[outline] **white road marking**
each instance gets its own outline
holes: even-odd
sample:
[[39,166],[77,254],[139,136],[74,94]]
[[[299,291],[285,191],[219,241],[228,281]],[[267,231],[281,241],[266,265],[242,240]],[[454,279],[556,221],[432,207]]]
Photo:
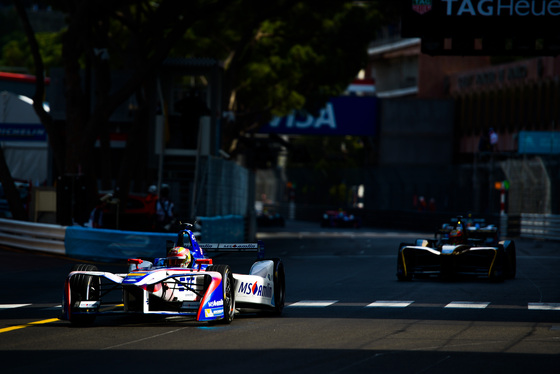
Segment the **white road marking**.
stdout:
[[291,307],[326,307],[336,303],[339,300],[335,300],[319,301],[321,300],[316,301],[312,300],[304,300],[288,305]]
[[366,307],[389,307],[402,308],[407,307],[414,302],[412,301],[391,301],[379,300],[381,301],[376,301],[367,305]]
[[54,306],[43,308],[43,310],[58,310],[62,309],[62,305],[56,305],[58,306]]
[[[319,308],[331,306],[334,304],[358,306],[361,303],[347,304],[342,303],[338,300],[302,300],[286,305],[286,307],[298,307]],[[367,308],[405,308],[414,304],[420,306],[426,306],[416,301],[382,300],[378,300],[363,306]],[[453,301],[441,307],[453,309],[485,309],[492,303],[490,302],[458,301]],[[528,310],[545,310],[560,311],[560,303],[540,303],[532,302],[528,304]],[[0,304],[0,310],[7,310],[31,306],[34,304],[29,303],[25,304]],[[63,306],[59,305],[41,308],[43,310],[59,310]],[[494,306],[497,307],[507,307],[505,306]],[[437,305],[432,306],[437,307]],[[114,308],[115,306],[110,307]]]
[[460,308],[479,309],[483,309],[487,307],[490,303],[491,302],[480,302],[460,301],[455,301],[446,305],[445,308]]
[[32,304],[0,304],[0,309],[11,309],[23,307],[31,305]]
[[528,309],[531,310],[560,310],[560,303],[529,303],[528,305]]

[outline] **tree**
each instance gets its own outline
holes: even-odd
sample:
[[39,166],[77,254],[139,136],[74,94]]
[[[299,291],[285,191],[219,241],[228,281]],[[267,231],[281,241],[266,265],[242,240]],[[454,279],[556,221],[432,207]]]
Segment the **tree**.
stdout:
[[[193,23],[202,20],[217,10],[225,1],[193,1],[177,2],[172,0],[150,1],[143,0],[91,1],[84,0],[74,1],[54,0],[48,1],[54,8],[67,14],[68,24],[62,36],[62,52],[65,77],[66,123],[64,129],[58,129],[50,116],[42,107],[42,98],[44,94],[43,60],[37,42],[21,0],[13,0],[23,25],[33,57],[37,79],[34,107],[48,133],[57,169],[61,175],[83,175],[88,187],[90,207],[96,199],[97,192],[92,153],[96,139],[101,136],[101,144],[108,144],[104,135],[110,117],[117,107],[134,94],[143,102],[145,94],[145,86],[172,47]],[[129,68],[133,73],[123,86],[111,91],[110,68]],[[128,185],[129,164],[121,167],[123,177],[119,179],[123,185]],[[94,85],[96,94],[94,105],[90,107],[89,84]],[[115,55],[115,62],[110,67],[107,53]],[[130,147],[127,152],[141,152],[141,149]],[[122,188],[122,198],[126,200],[127,188]],[[86,79],[81,78],[82,68],[86,73]],[[135,159],[129,155],[126,159],[133,163]],[[91,74],[96,78],[90,82]],[[123,36],[129,43],[123,43]]]
[[350,2],[331,0],[309,0],[305,1],[283,0],[268,1],[238,0],[232,2],[228,9],[206,23],[198,23],[191,29],[183,46],[184,53],[212,56],[225,62],[227,110],[236,114],[236,120],[228,123],[224,130],[222,146],[234,154],[239,140],[269,121],[273,115],[282,116],[294,110],[303,110],[314,113],[321,109],[329,98],[340,94],[367,63],[367,46],[374,37],[380,17],[377,2]]
[[[224,128],[224,147],[235,150],[236,141],[268,121],[272,115],[284,115],[295,108],[315,112],[332,96],[341,92],[367,61],[366,47],[374,34],[378,15],[376,2],[347,2],[335,0],[277,0],[264,2],[255,0],[192,0],[186,1],[164,0],[100,0],[95,2],[84,0],[51,0],[46,2],[67,15],[67,27],[62,34],[62,57],[65,76],[66,123],[62,129],[41,106],[44,89],[44,63],[36,36],[31,28],[21,0],[14,0],[33,58],[37,83],[34,106],[49,135],[57,171],[61,175],[83,175],[87,181],[91,207],[97,194],[93,150],[96,139],[100,139],[102,146],[108,144],[107,129],[109,118],[119,105],[134,95],[139,103],[146,102],[156,70],[168,55],[187,57],[211,57],[225,62],[228,109],[235,112],[237,119]],[[131,166],[142,151],[141,147],[127,146],[117,188],[127,197]],[[121,87],[112,87],[111,71],[126,69],[133,72]],[[129,134],[146,134],[144,121],[133,125]],[[130,145],[143,143],[129,137]],[[103,170],[111,165],[101,165]]]

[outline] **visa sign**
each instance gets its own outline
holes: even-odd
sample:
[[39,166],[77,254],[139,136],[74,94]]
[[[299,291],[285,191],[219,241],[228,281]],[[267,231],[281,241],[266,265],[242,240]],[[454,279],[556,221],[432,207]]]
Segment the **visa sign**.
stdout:
[[291,115],[284,117],[275,117],[271,122],[264,126],[258,131],[261,133],[290,134],[323,135],[358,135],[371,136],[375,135],[377,126],[378,106],[378,99],[375,97],[365,97],[344,96],[331,99],[321,111],[317,117],[309,115],[305,116]]
[[[301,120],[301,121],[297,119],[295,115],[291,115],[286,118],[286,122],[285,127],[289,129],[294,127],[304,129],[311,127],[317,129],[322,126],[326,126],[332,129],[337,129],[336,120],[333,108],[332,103],[328,103],[325,109],[321,109],[319,118],[315,118],[310,115],[308,115]],[[271,127],[279,127],[282,120],[282,118],[275,117],[270,124]]]

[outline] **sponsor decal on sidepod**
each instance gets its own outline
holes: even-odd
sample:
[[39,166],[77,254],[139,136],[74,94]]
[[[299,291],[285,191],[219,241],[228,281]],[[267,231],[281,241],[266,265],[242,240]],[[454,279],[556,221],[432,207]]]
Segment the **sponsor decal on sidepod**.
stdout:
[[272,287],[270,283],[266,285],[259,285],[258,282],[252,283],[245,282],[241,282],[239,287],[238,292],[243,294],[253,296],[257,296],[271,298],[272,296]]

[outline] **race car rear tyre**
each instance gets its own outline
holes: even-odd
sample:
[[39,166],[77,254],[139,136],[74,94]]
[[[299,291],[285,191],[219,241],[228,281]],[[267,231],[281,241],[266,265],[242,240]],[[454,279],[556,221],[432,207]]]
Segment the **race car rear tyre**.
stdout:
[[516,252],[515,243],[512,241],[505,241],[507,242],[502,242],[504,246],[505,256],[505,279],[514,279],[516,276]]
[[[81,326],[92,325],[96,317],[96,313],[88,314],[77,314],[83,312],[79,308],[75,307],[76,303],[83,301],[99,301],[100,297],[100,289],[101,287],[100,278],[88,275],[79,274],[74,276],[70,279],[70,299],[67,305],[70,305],[69,321],[74,325]],[[73,266],[72,271],[96,271],[98,270],[96,266],[87,264],[78,264]]]
[[282,314],[285,303],[285,275],[284,266],[280,258],[274,258],[274,273],[273,277],[274,283],[274,299],[275,305],[273,315],[279,316]]
[[228,265],[212,265],[207,268],[207,271],[214,271],[219,272],[222,276],[223,300],[224,317],[220,322],[225,324],[229,324],[233,321],[235,312],[235,291],[234,289],[235,285],[232,272]]

